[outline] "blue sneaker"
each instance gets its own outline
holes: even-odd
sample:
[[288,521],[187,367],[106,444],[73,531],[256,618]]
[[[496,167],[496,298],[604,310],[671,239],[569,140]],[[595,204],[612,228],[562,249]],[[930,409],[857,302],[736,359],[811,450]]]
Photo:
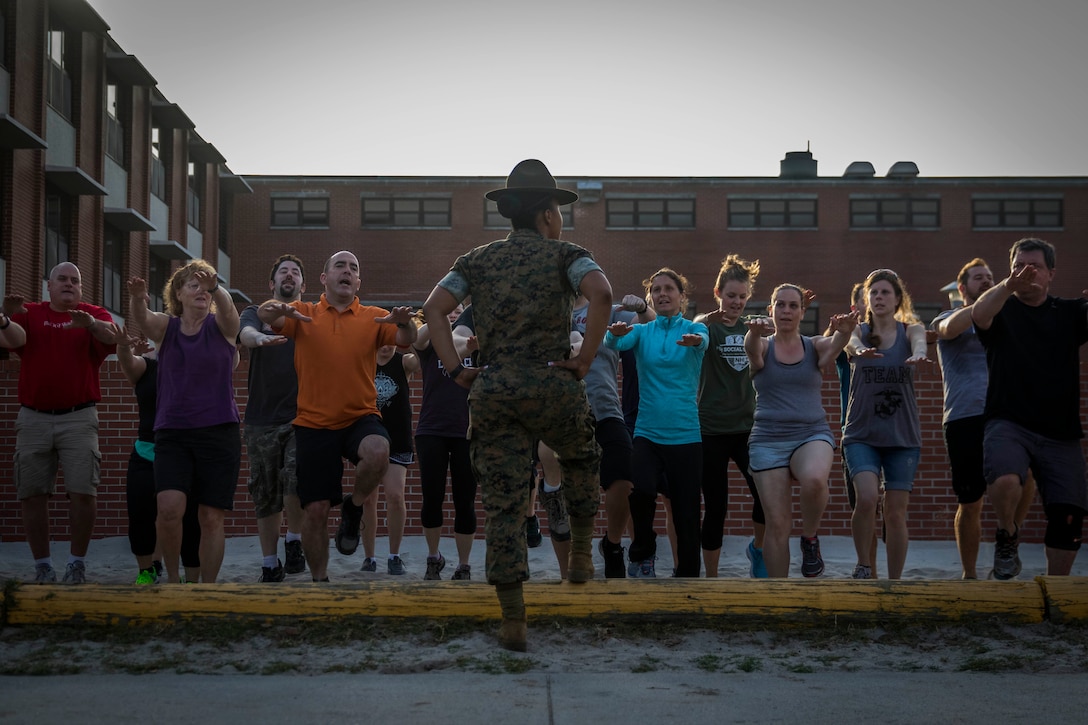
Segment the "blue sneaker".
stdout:
[[751,539],[745,551],[747,557],[750,562],[750,568],[749,572],[750,578],[768,578],[767,570],[763,558],[762,549],[757,549],[754,545],[754,539]]
[[629,563],[628,570],[628,576],[631,578],[656,578],[655,565],[656,557],[637,562],[633,561]]

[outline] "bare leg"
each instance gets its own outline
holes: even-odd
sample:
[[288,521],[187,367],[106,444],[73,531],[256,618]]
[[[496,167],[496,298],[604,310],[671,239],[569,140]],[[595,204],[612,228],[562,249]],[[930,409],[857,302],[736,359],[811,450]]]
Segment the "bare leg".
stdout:
[[1037,485],[1032,473],[1029,469],[1028,475],[1021,488],[1021,496],[1014,515],[1017,528],[1023,523],[1034,501]]
[[279,537],[282,526],[283,515],[282,512],[277,512],[268,516],[257,519],[257,527],[262,556],[266,557],[271,556],[276,556],[278,552],[278,547]]
[[201,532],[201,538],[199,551],[202,581],[206,583],[214,583],[217,577],[222,564],[225,547],[225,534],[224,530],[225,510],[201,504],[198,510]]
[[301,532],[302,513],[298,496],[294,495],[284,495],[284,512],[287,523],[287,529],[289,533],[298,534]]
[[474,540],[474,536],[469,534],[461,534],[455,533],[454,537],[460,565],[466,566],[470,565],[470,558]]
[[301,535],[304,553],[313,579],[318,582],[328,578],[329,543],[328,520],[330,509],[330,502],[326,500],[311,502],[303,508],[302,530]]
[[34,559],[42,559],[50,556],[48,506],[48,496],[43,494],[29,497],[21,500],[22,518],[28,544]]
[[792,489],[789,468],[776,468],[753,474],[767,520],[763,549],[763,557],[769,578],[784,578],[788,576],[790,560],[789,545],[789,537],[792,526],[791,500]]
[[182,521],[187,503],[187,496],[183,492],[175,490],[167,490],[157,493],[157,508],[156,529],[157,543],[162,552],[162,559],[169,583],[180,583],[180,573],[179,569],[182,534]]
[[853,480],[856,496],[856,503],[851,520],[852,535],[854,542],[858,563],[869,565],[875,553],[875,522],[876,510],[879,499],[879,481],[875,473],[866,471],[854,475]]
[[390,464],[383,479],[382,485],[385,495],[387,516],[386,523],[389,542],[389,552],[399,554],[402,542],[406,516],[406,507],[404,494],[407,471],[406,467],[398,464]]
[[910,495],[909,491],[897,490],[886,490],[884,501],[884,511],[886,530],[886,542],[889,579],[900,579],[905,563],[909,543],[906,516]]
[[[432,528],[424,528],[423,530],[428,549],[428,555],[434,557],[438,557],[440,544],[442,527],[434,527]],[[456,536],[462,536],[454,534]]]
[[377,488],[388,469],[389,445],[388,440],[379,435],[368,435],[360,442],[357,452],[359,460],[355,467],[355,477],[352,495],[352,502],[357,506],[362,506],[365,497]]
[[362,529],[361,536],[365,558],[375,558],[376,543],[378,491],[376,489],[365,497],[363,502]]
[[68,493],[70,504],[71,554],[80,557],[86,556],[95,523],[97,507],[97,496],[88,494]]
[[981,538],[981,524],[982,498],[975,502],[958,505],[954,523],[956,540],[961,562],[963,579],[977,579],[977,561]]

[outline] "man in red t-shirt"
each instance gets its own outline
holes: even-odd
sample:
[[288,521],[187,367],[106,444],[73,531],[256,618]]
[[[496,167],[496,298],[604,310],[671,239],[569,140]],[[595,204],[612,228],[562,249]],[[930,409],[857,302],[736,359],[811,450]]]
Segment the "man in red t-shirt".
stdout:
[[21,294],[6,295],[0,315],[0,346],[13,349],[21,360],[18,395],[21,406],[16,421],[15,481],[27,538],[36,566],[36,583],[56,582],[50,551],[48,499],[56,491],[57,465],[63,470],[70,517],[70,553],[63,582],[77,584],[85,582],[85,558],[96,519],[96,497],[100,476],[97,403],[101,398],[98,370],[106,357],[114,352],[117,328],[105,308],[81,303],[81,276],[78,267],[66,261],[51,269],[47,285],[49,301],[25,304]]

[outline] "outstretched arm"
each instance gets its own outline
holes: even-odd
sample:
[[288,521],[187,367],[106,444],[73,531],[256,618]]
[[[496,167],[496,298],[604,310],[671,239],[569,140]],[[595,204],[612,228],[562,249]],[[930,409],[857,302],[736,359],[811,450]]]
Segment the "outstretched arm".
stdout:
[[133,321],[143,334],[157,344],[162,342],[169,320],[169,316],[163,313],[151,311],[148,306],[150,299],[147,289],[147,282],[140,277],[132,276],[128,282],[130,313]]

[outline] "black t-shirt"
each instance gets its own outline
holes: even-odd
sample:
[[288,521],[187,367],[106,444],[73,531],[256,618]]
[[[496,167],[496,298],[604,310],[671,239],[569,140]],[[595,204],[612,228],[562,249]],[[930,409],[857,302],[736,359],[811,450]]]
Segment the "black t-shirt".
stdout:
[[1080,416],[1080,378],[1079,349],[1088,339],[1088,301],[1048,297],[1044,304],[1037,307],[1026,305],[1013,295],[1005,304],[987,331],[976,328],[978,336],[986,350],[989,375],[985,411],[986,417],[1009,420],[1034,432],[1055,440],[1076,440],[1083,437]]

